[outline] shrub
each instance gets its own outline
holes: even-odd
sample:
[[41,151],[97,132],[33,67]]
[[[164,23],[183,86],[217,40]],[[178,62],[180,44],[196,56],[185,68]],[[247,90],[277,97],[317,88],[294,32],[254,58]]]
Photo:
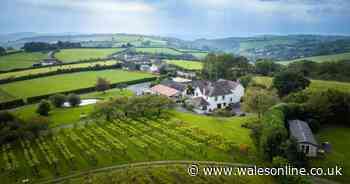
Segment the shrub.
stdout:
[[216,109],[212,114],[213,116],[226,117],[230,117],[234,115],[235,114],[231,112],[230,109]]
[[285,113],[289,105],[285,104],[280,104],[273,107],[267,112],[265,114],[262,119],[262,123],[263,125],[261,130],[260,145],[260,150],[262,153],[265,159],[269,160],[273,158],[275,156],[283,155],[283,150],[281,146],[287,139],[288,137],[288,132],[286,128],[285,127]]
[[98,78],[97,81],[96,85],[96,89],[97,91],[101,91],[105,92],[106,90],[110,89],[110,82],[103,78]]
[[81,100],[79,96],[75,94],[69,94],[67,99],[69,103],[72,107],[78,106],[81,102]]
[[33,133],[34,135],[38,136],[40,131],[45,130],[47,130],[49,125],[49,121],[47,117],[38,116],[36,117],[31,118],[33,119],[28,120],[26,125],[26,129]]
[[326,91],[318,92],[312,95],[305,105],[306,111],[311,113],[311,116],[315,119],[324,124],[327,123],[344,124],[350,126],[350,93],[337,91],[338,90],[328,90]]
[[48,116],[49,112],[51,108],[50,103],[46,100],[42,100],[39,104],[37,109],[36,112],[41,115],[44,116]]
[[61,94],[57,94],[55,95],[50,97],[50,100],[52,104],[56,107],[62,107],[62,106],[67,99],[67,97],[65,95]]

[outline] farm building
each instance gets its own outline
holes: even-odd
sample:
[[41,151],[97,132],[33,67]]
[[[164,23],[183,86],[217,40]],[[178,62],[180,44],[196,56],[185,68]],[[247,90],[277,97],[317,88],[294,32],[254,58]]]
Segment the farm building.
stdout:
[[[164,80],[160,82],[160,86],[165,86],[170,92],[170,88],[175,93],[176,90],[177,97],[185,97],[189,98],[186,102],[194,106],[194,111],[198,113],[209,113],[217,109],[226,108],[239,103],[244,94],[244,87],[240,83],[232,81],[220,79],[220,80],[213,82],[203,80],[199,81],[181,80],[182,82],[178,81],[179,77],[174,80]],[[155,94],[163,94],[159,92]]]
[[158,85],[156,85],[149,89],[149,92],[152,94],[162,95],[167,96],[167,97],[176,99],[180,97],[181,96],[181,92],[173,88],[160,84]]
[[[195,81],[191,84],[194,89],[194,93],[192,98],[188,101],[196,108],[194,110],[199,113],[207,113],[211,112],[216,109],[219,109],[228,107],[231,105],[239,103],[244,94],[244,87],[240,83],[222,79],[220,79],[214,82],[206,81]],[[202,103],[205,101],[207,103]]]
[[289,127],[289,131],[291,136],[297,140],[299,150],[302,152],[303,152],[309,157],[313,157],[317,156],[317,154],[319,146],[316,141],[312,132],[310,128],[306,122],[299,120],[290,120],[292,121],[288,121]]

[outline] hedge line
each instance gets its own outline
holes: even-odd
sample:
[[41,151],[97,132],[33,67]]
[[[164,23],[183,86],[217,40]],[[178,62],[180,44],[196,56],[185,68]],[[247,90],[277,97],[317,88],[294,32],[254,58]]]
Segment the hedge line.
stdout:
[[290,108],[288,104],[279,104],[275,106],[274,106],[267,111],[264,115],[262,121],[263,124],[262,127],[260,138],[260,149],[265,159],[271,160],[274,156],[280,155],[282,154],[281,145],[284,142],[288,139],[288,131],[285,124],[286,119],[286,115],[289,111],[289,107]]
[[23,99],[18,99],[10,101],[0,103],[0,110],[3,110],[13,108],[19,107],[25,105],[25,103]]
[[[96,91],[96,88],[93,86],[94,87],[82,88],[74,90],[67,91],[54,93],[43,95],[31,97],[27,98],[26,102],[22,99],[18,99],[10,101],[2,102],[0,104],[0,110],[4,110],[19,107],[27,104],[31,104],[36,103],[42,100],[43,99],[49,98],[51,96],[59,93],[64,94],[68,94],[73,93],[78,94],[82,94]],[[124,82],[115,83],[111,84],[111,88],[116,88],[123,85],[131,85],[145,82],[149,82],[155,80],[156,80],[157,77],[152,77],[148,78],[140,79]]]
[[[59,93],[64,94],[68,94],[72,93],[77,94],[82,94],[96,91],[96,87],[94,86],[92,87],[82,88],[68,91],[60,92],[59,92],[48,94],[37,96],[27,98],[26,102],[29,104],[36,103],[42,100],[43,99],[49,98],[49,97]],[[131,85],[145,82],[149,82],[155,80],[156,80],[157,77],[150,77],[152,78],[147,78],[135,80],[125,82],[121,82],[110,84],[111,88],[117,88],[118,86],[125,85]]]
[[61,63],[58,65],[42,66],[33,67],[31,66],[32,67],[19,68],[15,68],[13,69],[0,71],[0,74],[4,73],[8,73],[12,72],[21,71],[32,69],[42,68],[46,68],[54,66],[69,65],[74,64],[87,63],[101,61],[106,61],[114,58],[108,57],[106,58],[102,58],[90,59],[72,62]]
[[59,69],[58,69],[55,71],[45,72],[47,73],[29,74],[29,75],[12,78],[0,79],[0,84],[3,84],[11,82],[20,81],[38,78],[43,77],[51,76],[59,74],[63,74],[79,72],[88,71],[95,71],[108,69],[112,69],[121,68],[121,64],[119,63],[117,63],[117,64],[105,66],[104,65],[96,66],[83,67],[77,68]]

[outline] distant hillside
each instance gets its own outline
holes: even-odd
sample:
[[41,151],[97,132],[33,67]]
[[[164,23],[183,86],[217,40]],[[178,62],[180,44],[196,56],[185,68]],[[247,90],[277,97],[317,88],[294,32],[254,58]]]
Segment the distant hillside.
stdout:
[[80,42],[83,47],[119,47],[125,44],[131,44],[137,47],[169,47],[181,49],[194,49],[215,52],[226,52],[245,56],[254,61],[260,58],[271,59],[277,61],[295,60],[296,59],[308,57],[343,53],[350,52],[350,36],[330,36],[308,35],[287,35],[283,36],[269,35],[250,37],[235,37],[216,39],[199,39],[192,41],[187,41],[176,38],[133,34],[88,34],[84,35],[74,34],[68,34],[64,35],[44,35],[28,37],[12,37],[15,38],[20,38],[14,40],[5,42],[0,40],[0,45],[7,47],[12,46],[10,47],[21,48],[25,42],[54,42],[61,41]]
[[342,36],[326,36],[304,35],[299,35],[277,36],[265,35],[267,36],[262,36],[242,38],[236,38],[214,39],[210,40],[206,39],[201,39],[188,43],[190,47],[201,49],[209,49],[219,51],[224,51],[245,56],[253,60],[261,58],[267,58],[278,61],[285,60],[291,60],[300,58],[313,56],[335,54],[347,52],[350,52],[350,37]]
[[346,52],[348,53],[337,54],[325,55],[321,56],[307,57],[294,60],[284,61],[279,61],[278,63],[282,64],[286,64],[285,65],[290,63],[303,60],[307,60],[317,62],[332,61],[349,60],[350,60],[350,52]]

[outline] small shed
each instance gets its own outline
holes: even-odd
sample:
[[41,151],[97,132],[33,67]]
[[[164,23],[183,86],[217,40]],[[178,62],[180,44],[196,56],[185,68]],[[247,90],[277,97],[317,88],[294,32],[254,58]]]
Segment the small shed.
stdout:
[[297,140],[299,150],[304,153],[309,157],[313,157],[317,156],[317,154],[319,147],[310,128],[306,122],[299,120],[292,120],[288,121],[290,135]]

